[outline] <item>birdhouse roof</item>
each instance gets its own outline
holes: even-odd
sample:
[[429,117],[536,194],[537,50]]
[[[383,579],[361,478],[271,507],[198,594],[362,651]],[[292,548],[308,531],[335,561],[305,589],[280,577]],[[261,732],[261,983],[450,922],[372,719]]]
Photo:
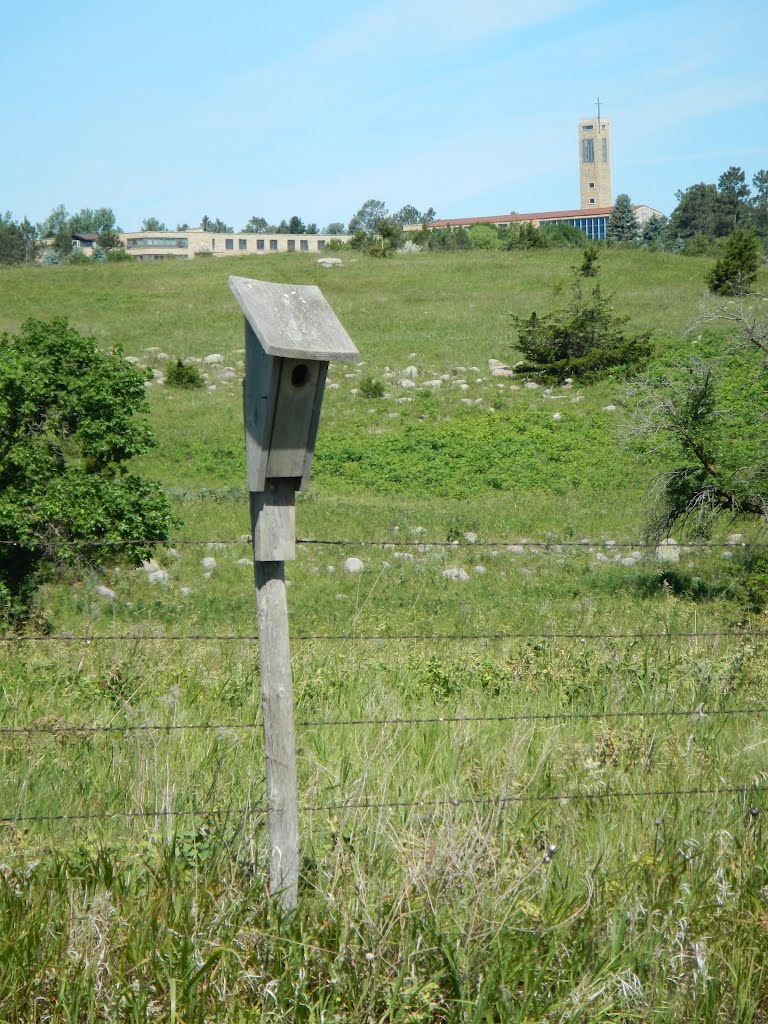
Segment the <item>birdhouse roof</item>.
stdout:
[[273,356],[313,360],[357,362],[360,357],[357,349],[317,286],[272,283],[253,279],[229,276],[229,285],[243,313],[267,354]]

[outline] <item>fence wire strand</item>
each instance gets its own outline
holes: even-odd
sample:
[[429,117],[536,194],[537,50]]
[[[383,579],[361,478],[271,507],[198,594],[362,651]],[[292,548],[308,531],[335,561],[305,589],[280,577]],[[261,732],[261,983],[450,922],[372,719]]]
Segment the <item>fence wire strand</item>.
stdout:
[[[409,540],[397,538],[385,539],[296,538],[295,544],[301,545],[392,548],[397,547],[470,549],[475,548],[493,548],[504,549],[510,547],[534,548],[550,551],[565,548],[588,550],[593,548],[655,550],[665,547],[661,542],[642,540],[620,541],[509,539],[463,541],[419,539]],[[252,539],[243,537],[216,539],[182,539],[165,542],[155,539],[87,540],[80,541],[57,539],[46,541],[0,539],[0,547],[21,547],[27,550],[71,547],[86,548],[161,547],[170,548],[201,546],[215,548],[252,545]],[[677,549],[727,549],[732,550],[768,547],[768,542],[756,541],[692,541],[677,544]]]
[[[299,809],[302,813],[339,812],[366,810],[393,810],[472,806],[477,807],[495,806],[500,807],[517,804],[585,802],[636,799],[678,799],[684,797],[699,797],[731,795],[762,794],[766,788],[752,783],[737,785],[725,785],[717,787],[693,787],[685,789],[611,790],[596,792],[575,791],[566,793],[505,795],[490,797],[445,797],[432,799],[388,801],[362,800],[302,805]],[[269,811],[266,805],[206,809],[206,808],[178,810],[172,809],[128,811],[94,812],[73,814],[0,816],[0,824],[15,825],[35,823],[70,822],[104,820],[191,817],[209,818],[236,815],[243,816],[264,815]]]
[[[322,728],[334,728],[465,724],[478,723],[553,722],[635,719],[640,718],[694,718],[702,720],[718,717],[768,715],[768,708],[742,708],[708,709],[701,706],[694,709],[642,709],[623,711],[521,713],[500,715],[427,716],[410,718],[400,717],[329,719],[300,719],[295,722],[296,727],[309,729]],[[258,721],[241,723],[221,722],[199,723],[149,723],[125,725],[42,725],[0,726],[0,735],[66,735],[85,736],[95,734],[124,734],[150,732],[167,733],[189,731],[248,731],[261,729],[264,723]]]
[[[546,631],[542,632],[447,633],[357,634],[353,633],[303,634],[292,635],[289,639],[293,642],[451,641],[483,641],[516,639],[553,640],[634,640],[657,639],[661,640],[730,638],[735,639],[768,638],[768,630],[735,631],[731,630],[695,631],[680,631],[591,633]],[[110,641],[153,643],[194,641],[199,642],[233,642],[258,641],[258,635],[253,633],[235,634],[164,634],[160,635],[126,634],[109,634],[75,635],[65,634],[24,634],[0,637],[0,644],[47,643],[55,642],[88,644]]]

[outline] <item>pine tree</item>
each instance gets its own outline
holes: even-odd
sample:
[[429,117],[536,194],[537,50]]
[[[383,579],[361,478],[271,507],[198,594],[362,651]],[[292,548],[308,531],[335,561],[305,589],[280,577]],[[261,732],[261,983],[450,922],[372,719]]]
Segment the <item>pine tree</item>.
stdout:
[[615,242],[635,243],[639,236],[639,226],[628,194],[622,193],[617,196],[612,213],[608,221],[607,232],[608,238]]

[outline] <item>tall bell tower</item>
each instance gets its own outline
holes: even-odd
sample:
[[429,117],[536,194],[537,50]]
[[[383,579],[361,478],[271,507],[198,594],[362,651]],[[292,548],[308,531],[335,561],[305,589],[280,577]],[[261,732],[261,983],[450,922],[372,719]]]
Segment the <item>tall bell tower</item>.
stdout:
[[611,168],[612,156],[611,133],[610,121],[602,115],[600,100],[597,100],[597,117],[581,119],[578,126],[580,182],[580,208],[613,206],[612,174]]

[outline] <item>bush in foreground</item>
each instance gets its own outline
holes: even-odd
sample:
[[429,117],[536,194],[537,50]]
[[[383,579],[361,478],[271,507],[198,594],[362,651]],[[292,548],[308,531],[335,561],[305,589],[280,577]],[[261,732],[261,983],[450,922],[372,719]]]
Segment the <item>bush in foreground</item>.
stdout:
[[60,317],[49,322],[29,319],[17,334],[0,336],[0,537],[5,543],[0,549],[0,615],[20,620],[29,614],[36,589],[56,567],[87,563],[97,567],[123,548],[109,543],[142,538],[147,544],[129,546],[128,557],[136,563],[147,556],[153,544],[166,540],[173,521],[170,505],[158,485],[129,474],[128,462],[156,445],[151,430],[137,415],[147,410],[143,378],[117,353],[100,352],[92,338],[85,338]]

